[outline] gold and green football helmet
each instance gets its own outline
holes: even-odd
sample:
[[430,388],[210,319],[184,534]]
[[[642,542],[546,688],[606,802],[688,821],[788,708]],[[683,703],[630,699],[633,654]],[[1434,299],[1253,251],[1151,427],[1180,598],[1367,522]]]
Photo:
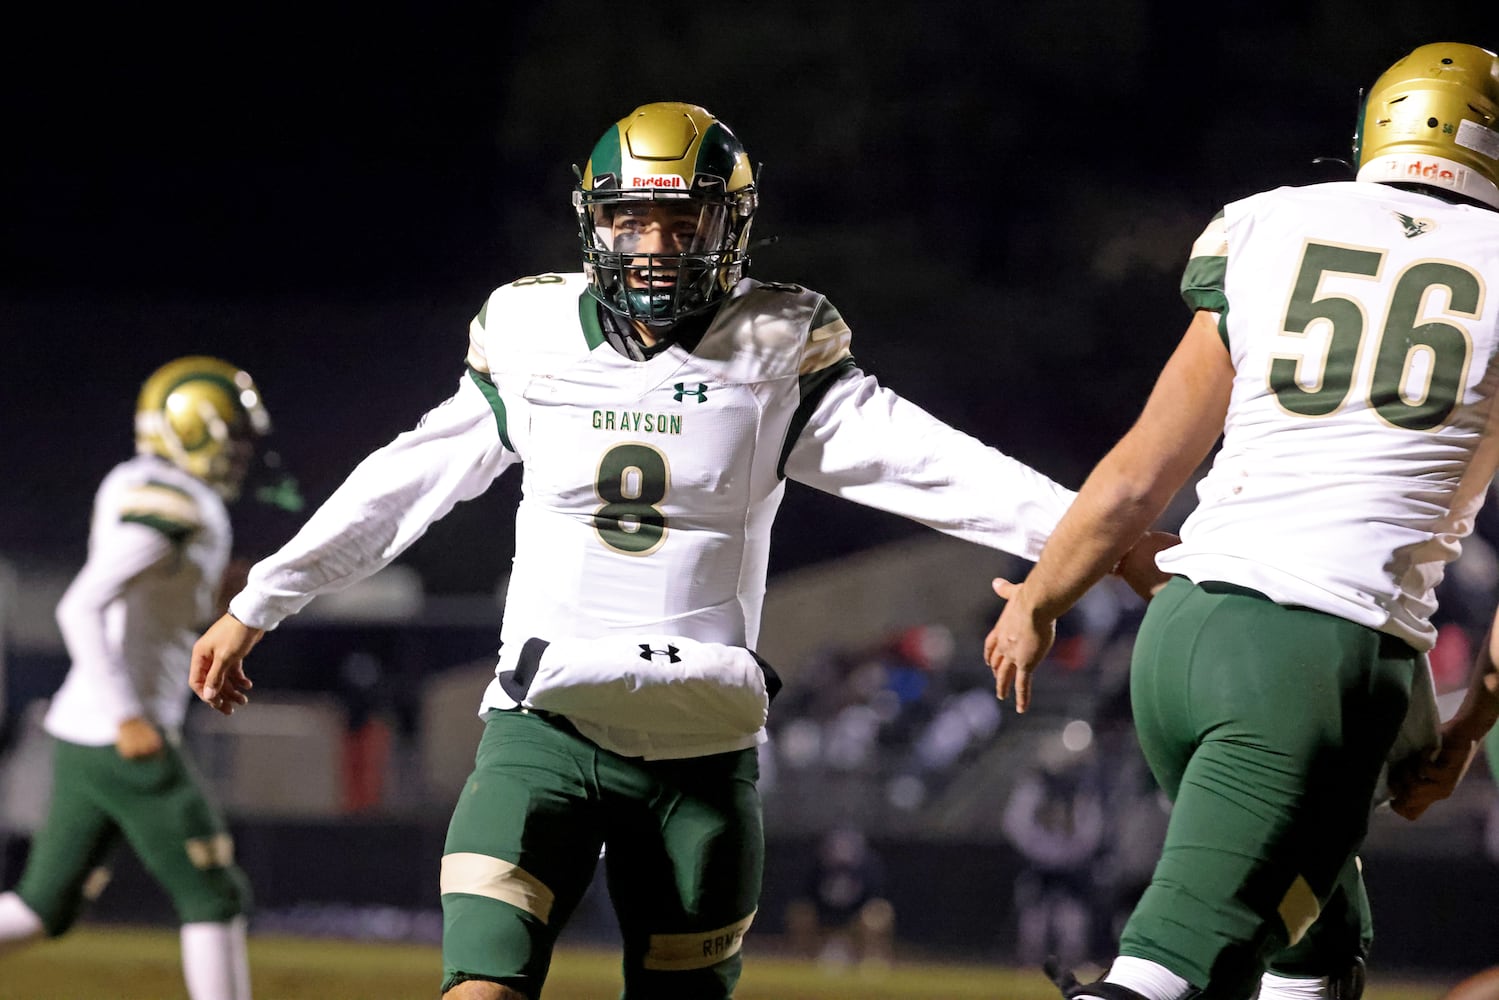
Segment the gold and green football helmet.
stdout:
[[[610,128],[594,147],[573,196],[583,247],[584,267],[593,295],[607,308],[625,318],[664,328],[711,307],[741,278],[748,264],[748,233],[757,202],[754,173],[744,147],[727,126],[702,107],[684,103],[664,102],[642,105]],[[673,236],[659,253],[633,249],[629,226],[653,213],[667,213]]]
[[138,397],[135,420],[136,452],[158,455],[209,484],[226,499],[236,499],[253,456],[255,441],[270,432],[270,419],[252,377],[237,366],[210,356],[190,356],[172,360],[155,371],[144,383]]
[[1477,46],[1455,43],[1436,43],[1419,46],[1380,76],[1364,99],[1354,139],[1354,160],[1359,180],[1389,183],[1412,183],[1439,187],[1499,209],[1499,55]]

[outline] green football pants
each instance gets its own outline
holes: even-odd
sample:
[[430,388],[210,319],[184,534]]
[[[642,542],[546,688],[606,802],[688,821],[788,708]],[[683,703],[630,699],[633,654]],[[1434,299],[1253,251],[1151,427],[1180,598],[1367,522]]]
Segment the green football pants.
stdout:
[[33,839],[16,892],[42,920],[49,936],[58,936],[71,927],[85,903],[104,887],[107,860],[122,839],[127,842],[172,900],[180,922],[222,922],[245,912],[249,904],[249,884],[233,861],[232,841],[221,817],[202,792],[199,779],[185,757],[170,743],[153,757],[123,760],[113,746],[93,747],[54,740],[52,796],[46,821]]
[[1368,912],[1355,855],[1365,835],[1377,778],[1406,712],[1419,657],[1408,643],[1320,611],[1278,605],[1256,592],[1225,584],[1196,585],[1177,577],[1151,602],[1134,648],[1131,683],[1134,716],[1142,749],[1159,784],[1175,802],[1163,850],[1150,885],[1122,933],[1120,954],[1154,960],[1203,990],[1203,1000],[1237,1000],[1251,996],[1266,967],[1295,976],[1341,976],[1369,944]]
[[500,982],[536,999],[541,993],[557,936],[589,886],[602,849],[609,892],[622,935],[624,993],[626,1000],[710,1000],[731,997],[741,970],[740,944],[754,914],[761,887],[764,849],[755,749],[689,759],[650,761],[613,755],[580,736],[563,721],[527,711],[488,712],[475,764],[450,821],[442,865],[444,990],[470,979]]

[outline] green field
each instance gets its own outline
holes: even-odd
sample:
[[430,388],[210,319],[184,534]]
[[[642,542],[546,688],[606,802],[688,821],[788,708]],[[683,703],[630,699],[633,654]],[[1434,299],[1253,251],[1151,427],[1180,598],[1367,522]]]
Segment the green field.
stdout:
[[[179,969],[176,934],[170,930],[83,927],[67,936],[0,959],[0,1000],[186,1000]],[[436,948],[428,946],[321,939],[252,936],[249,943],[256,1000],[436,1000],[440,961]],[[901,962],[876,976],[826,972],[810,964],[750,953],[737,1000],[1032,1000],[1057,1000],[1057,993],[1038,971]],[[571,949],[558,955],[544,1000],[610,1000],[618,995],[617,958],[610,952]],[[1365,1000],[1433,1000],[1442,993],[1443,984],[1380,981],[1376,972]]]

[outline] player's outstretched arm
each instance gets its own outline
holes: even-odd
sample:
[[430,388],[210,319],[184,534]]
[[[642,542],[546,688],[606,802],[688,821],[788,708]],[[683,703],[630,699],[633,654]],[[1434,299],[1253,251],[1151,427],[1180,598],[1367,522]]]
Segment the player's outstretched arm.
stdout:
[[[1113,567],[1120,566],[1137,543],[1153,544],[1142,537],[1211,449],[1223,430],[1235,370],[1218,334],[1216,314],[1199,310],[1161,374],[1136,424],[1097,465],[1047,541],[1034,568],[1020,585],[995,580],[995,590],[1008,601],[985,643],[985,658],[995,677],[997,696],[1003,700],[1013,690],[1016,710],[1023,712],[1029,703],[1032,673],[1050,647],[1056,620]],[[1130,583],[1150,594],[1155,581],[1143,579]]]
[[236,707],[248,703],[248,691],[253,686],[244,669],[243,660],[264,634],[264,630],[245,625],[230,614],[224,614],[198,639],[193,648],[189,682],[194,693],[203,701],[226,716],[231,715]]

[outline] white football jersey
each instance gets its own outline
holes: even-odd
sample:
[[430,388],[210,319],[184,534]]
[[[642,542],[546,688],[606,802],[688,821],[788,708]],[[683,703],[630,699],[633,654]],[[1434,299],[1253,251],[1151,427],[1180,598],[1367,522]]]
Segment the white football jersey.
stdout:
[[1182,527],[1182,544],[1160,555],[1159,566],[1197,581],[1220,580],[1257,589],[1279,602],[1319,609],[1399,636],[1423,651],[1433,644],[1434,590],[1472,525],[1494,471],[1493,445],[1480,449],[1493,415],[1499,344],[1499,214],[1378,183],[1344,182],[1268,191],[1229,205],[1197,241],[1182,283],[1188,305],[1215,312],[1236,373],[1220,452],[1198,489],[1199,506]]
[[[696,345],[671,344],[644,360],[630,360],[608,343],[582,274],[549,274],[520,279],[493,292],[470,328],[469,370],[454,397],[425,416],[421,425],[366,460],[283,551],[256,566],[233,611],[249,624],[267,628],[320,592],[342,586],[386,563],[456,502],[481,492],[496,475],[517,461],[525,463],[497,673],[512,670],[526,639],[664,636],[753,648],[758,638],[772,523],[789,478],[986,545],[1035,559],[1073,492],[929,415],[854,367],[848,326],[822,295],[796,286],[742,281],[731,292]],[[764,735],[722,732],[721,737],[579,723],[586,735],[610,749],[636,756],[688,756],[751,746]],[[484,697],[485,708],[517,704],[496,681]]]
[[199,630],[212,620],[214,597],[231,552],[231,528],[224,502],[209,486],[157,456],[138,456],[115,467],[103,480],[94,499],[87,560],[59,602],[56,616],[72,663],[64,681],[51,701],[43,725],[54,737],[96,747],[115,743],[121,721],[144,716],[173,737],[180,731],[190,694],[186,682],[192,647]]

